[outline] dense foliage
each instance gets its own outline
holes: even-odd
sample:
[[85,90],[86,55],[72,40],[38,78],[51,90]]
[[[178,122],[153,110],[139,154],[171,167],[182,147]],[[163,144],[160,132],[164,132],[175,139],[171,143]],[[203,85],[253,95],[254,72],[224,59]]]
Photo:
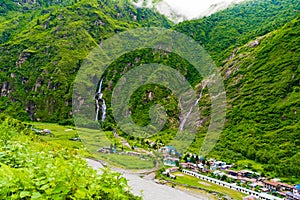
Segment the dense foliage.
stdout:
[[[240,4],[199,20],[187,21],[173,27],[177,31],[185,33],[201,43],[209,52],[218,65],[225,79],[228,109],[226,125],[220,140],[211,156],[232,162],[240,160],[250,160],[263,165],[259,170],[274,176],[291,178],[300,176],[299,122],[299,60],[299,16],[300,2],[296,0],[271,0],[263,1],[253,0]],[[76,74],[82,62],[91,49],[114,34],[128,29],[144,26],[158,26],[171,27],[166,19],[150,10],[135,8],[126,1],[82,1],[63,1],[67,4],[53,4],[49,5],[25,3],[20,7],[5,0],[2,8],[6,10],[6,17],[0,16],[0,86],[1,90],[0,111],[23,120],[62,121],[60,123],[71,123],[72,85]],[[112,89],[123,74],[133,67],[148,63],[161,63],[179,70],[197,91],[201,90],[199,84],[202,79],[185,60],[171,53],[157,50],[143,49],[123,56],[116,60],[105,74],[104,89],[104,96],[108,103],[107,120],[103,127],[108,130],[115,128],[110,106]],[[178,116],[177,101],[173,94],[165,88],[152,85],[147,85],[136,91],[132,97],[130,107],[134,121],[140,125],[146,125],[149,121],[148,111],[153,104],[160,104],[166,108],[169,118],[162,132],[150,139],[166,144],[174,134],[178,125]],[[200,104],[201,110],[201,127],[189,151],[198,153],[209,123],[210,103],[207,89]]]
[[119,174],[104,169],[103,175],[97,175],[95,171],[87,166],[87,162],[82,157],[79,149],[69,149],[54,143],[48,143],[39,137],[33,134],[30,129],[27,129],[25,125],[16,120],[1,115],[0,134],[0,198],[3,199],[109,199],[139,199],[129,193],[126,179]]
[[267,0],[263,1],[259,0],[250,0],[222,11],[216,13],[210,16],[198,20],[186,21],[175,26],[175,30],[185,33],[201,43],[209,52],[218,64],[228,57],[233,48],[240,46],[251,40],[263,35],[282,26],[289,21],[296,17],[300,8],[300,2],[297,0]]
[[218,155],[235,160],[241,159],[241,156],[262,163],[265,171],[274,172],[278,176],[289,176],[300,177],[300,137],[299,133],[300,127],[299,113],[300,103],[300,51],[298,47],[300,46],[299,34],[300,30],[300,17],[299,17],[279,29],[263,37],[256,40],[260,44],[255,47],[251,46],[256,42],[251,42],[235,51],[235,56],[225,64],[222,70],[224,74],[229,107],[230,106],[227,116],[227,126],[223,133],[216,151]]
[[9,15],[8,19],[3,21],[0,25],[0,80],[1,93],[0,110],[19,119],[28,120],[58,121],[71,118],[72,92],[72,84],[78,70],[82,62],[91,50],[103,40],[118,32],[144,25],[163,26],[169,26],[169,22],[163,17],[147,9],[137,9],[131,5],[123,1],[114,2],[108,1],[104,6],[103,1],[90,1],[82,0],[72,5],[66,6],[60,4],[47,7],[41,7],[29,12],[20,13],[16,11]]
[[[261,26],[251,20],[257,19],[245,12],[245,22],[250,23],[243,27],[239,22],[230,24],[245,30],[241,38],[232,35],[228,37],[236,38],[236,42],[229,43],[222,48],[231,53],[222,55],[222,73],[226,89],[228,108],[226,125],[220,140],[211,156],[231,162],[236,162],[240,160],[249,160],[245,165],[271,176],[288,177],[290,181],[299,176],[300,171],[299,166],[299,120],[299,77],[299,33],[299,17],[281,27],[285,23],[280,16],[287,14],[285,10],[277,11],[283,5],[275,1],[270,2],[255,2],[243,4],[241,8],[237,6],[229,10],[215,14],[225,16],[233,21],[230,15],[225,15],[240,9],[250,10],[250,6],[257,7],[263,6],[268,7],[274,6],[273,10],[269,12],[255,13],[261,21]],[[174,135],[178,126],[178,113],[176,100],[167,89],[152,85],[140,87],[132,97],[130,103],[134,121],[142,126],[149,123],[148,110],[154,103],[159,104],[166,108],[169,119],[164,129],[157,135],[149,139],[156,141],[162,141],[165,145]],[[170,53],[156,52],[145,50],[126,55],[113,63],[105,76],[110,82],[105,98],[109,99],[110,90],[122,75],[130,68],[146,63],[161,63],[180,70],[182,74],[186,76],[190,83],[199,91],[200,74],[193,74],[194,70],[183,60]],[[209,97],[206,90],[200,105],[203,125],[189,151],[198,153],[209,124]],[[223,52],[212,42],[210,47],[208,42],[206,47],[212,50],[215,56]],[[263,165],[262,167],[250,166],[250,160]],[[240,47],[233,49],[243,43],[251,38],[256,39]],[[285,19],[290,19],[298,14],[294,12],[287,15]],[[294,9],[289,6],[299,8],[298,4],[294,1],[294,5],[287,6],[287,10]],[[267,25],[261,19],[269,19],[268,15],[272,16]],[[223,45],[224,38],[218,38],[218,44]],[[279,13],[274,19],[272,12]],[[268,31],[278,28],[272,32],[263,36]],[[200,21],[192,21],[191,24],[196,24]],[[195,29],[195,34],[199,33],[199,29]],[[221,33],[212,35],[221,37]],[[153,99],[148,97],[153,93]],[[127,67],[123,68],[123,62]]]
[[66,0],[62,1],[58,0],[46,0],[48,1],[40,0],[34,0],[36,1],[28,0],[2,0],[0,3],[0,15],[6,15],[11,12],[20,12],[24,13],[30,11],[41,8],[42,7],[48,7],[54,5],[59,5],[64,6],[73,4],[77,2],[77,0]]

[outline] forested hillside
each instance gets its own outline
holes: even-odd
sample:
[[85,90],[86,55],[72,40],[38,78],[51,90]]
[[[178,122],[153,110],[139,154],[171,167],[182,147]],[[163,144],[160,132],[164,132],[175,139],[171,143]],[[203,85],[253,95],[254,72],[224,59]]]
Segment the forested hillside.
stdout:
[[68,0],[64,1],[58,0],[49,0],[45,1],[41,0],[2,0],[0,4],[0,14],[2,15],[6,15],[13,11],[20,12],[24,13],[25,12],[38,9],[42,7],[48,7],[53,5],[57,5],[64,6],[71,5],[77,2],[77,0]]
[[[211,155],[232,162],[247,160],[264,165],[259,170],[276,176],[292,178],[300,176],[299,121],[300,78],[299,63],[299,51],[300,41],[299,18],[300,2],[296,0],[281,1],[277,0],[251,0],[199,20],[187,21],[172,27],[171,23],[162,16],[148,9],[137,9],[127,1],[76,0],[72,1],[48,1],[49,3],[42,1],[5,1],[1,2],[0,31],[0,111],[22,120],[28,120],[66,123],[72,123],[72,90],[74,78],[82,63],[90,51],[104,40],[119,32],[144,26],[157,26],[169,28],[186,34],[201,43],[208,51],[223,74],[227,97],[227,108],[226,125],[219,142]],[[147,63],[161,63],[179,70],[199,93],[202,78],[187,61],[170,52],[148,49],[143,49],[122,56],[113,63],[105,73],[105,79],[103,85],[103,94],[108,103],[107,118],[103,126],[106,130],[112,130],[115,126],[110,106],[111,94],[116,82],[131,68]],[[148,110],[157,103],[165,107],[169,118],[161,133],[152,139],[158,139],[166,143],[178,129],[178,115],[177,100],[170,90],[156,85],[146,85],[137,90],[130,101],[130,110],[136,123],[143,126],[149,124]],[[196,139],[189,150],[198,153],[210,120],[210,104],[207,88],[199,105],[201,112],[201,127]]]
[[229,56],[231,52],[235,47],[240,46],[253,39],[259,36],[265,35],[267,33],[280,27],[298,15],[300,8],[300,2],[297,0],[287,0],[283,1],[279,0],[268,0],[264,1],[256,0],[249,0],[222,11],[216,13],[210,16],[198,20],[186,21],[175,26],[175,30],[185,33],[201,43],[210,53],[216,62],[221,65],[222,61]]
[[[118,32],[144,25],[151,26],[160,26],[169,27],[169,22],[163,17],[147,9],[137,9],[124,1],[118,1],[117,5],[114,1],[87,1],[83,0],[76,3],[72,1],[71,5],[59,4],[52,6],[37,6],[36,4],[26,3],[22,6],[15,6],[9,14],[8,20],[1,18],[2,22],[0,26],[0,67],[0,82],[1,93],[0,110],[22,120],[26,120],[59,121],[71,118],[71,110],[72,84],[78,70],[82,62],[90,51],[103,40]],[[23,11],[27,5],[36,7],[31,11]]]
[[250,42],[245,45],[234,50],[232,54],[222,67],[222,71],[225,82],[228,106],[227,123],[220,140],[215,150],[214,155],[236,161],[245,159],[254,160],[259,163],[262,163],[265,172],[273,172],[278,176],[284,177],[289,176],[300,177],[300,137],[299,133],[300,129],[300,120],[299,116],[300,100],[300,48],[300,16],[293,20],[281,28]]

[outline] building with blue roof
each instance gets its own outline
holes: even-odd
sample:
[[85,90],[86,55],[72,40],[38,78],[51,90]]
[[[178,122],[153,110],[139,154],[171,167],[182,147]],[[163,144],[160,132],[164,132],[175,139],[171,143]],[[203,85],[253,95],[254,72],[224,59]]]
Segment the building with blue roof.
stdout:
[[287,193],[286,199],[289,200],[300,200],[300,184],[299,184],[295,186],[293,190],[293,192],[291,192]]

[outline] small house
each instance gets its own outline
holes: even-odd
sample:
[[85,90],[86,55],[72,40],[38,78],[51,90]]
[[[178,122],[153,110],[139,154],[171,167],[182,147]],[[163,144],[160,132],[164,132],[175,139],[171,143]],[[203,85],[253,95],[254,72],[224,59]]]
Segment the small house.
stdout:
[[179,170],[179,167],[173,167],[168,169],[170,173],[171,173],[175,172]]
[[113,150],[109,147],[104,147],[98,150],[97,151],[101,153],[111,153],[112,151]]
[[188,163],[180,163],[180,166],[184,169],[188,168]]
[[128,155],[133,156],[141,156],[141,154],[137,152],[129,151],[125,153]]
[[286,199],[289,200],[300,200],[300,184],[298,185],[297,185],[293,188],[293,192],[287,192],[286,195]]
[[294,187],[291,185],[289,185],[285,183],[279,183],[280,189],[282,191],[288,191],[292,192]]
[[243,170],[241,171],[240,172],[242,177],[253,178],[257,178],[261,175],[258,173],[247,170]]
[[273,182],[265,180],[263,181],[265,189],[266,188],[270,190],[268,191],[277,191],[279,188],[279,182]]
[[244,200],[255,200],[259,199],[255,196],[251,195],[249,196],[247,196],[242,199]]
[[227,173],[232,176],[236,177],[240,175],[239,172],[232,170],[226,170]]
[[215,171],[213,172],[214,176],[218,176],[220,173],[220,171],[216,170],[218,171]]
[[175,167],[178,162],[179,164],[179,159],[177,158],[170,157],[166,157],[163,161],[164,165],[169,166],[174,166]]
[[169,177],[173,179],[176,179],[176,176],[172,174],[169,174]]
[[44,129],[40,132],[43,134],[44,134],[48,135],[52,133],[51,132],[49,129]]

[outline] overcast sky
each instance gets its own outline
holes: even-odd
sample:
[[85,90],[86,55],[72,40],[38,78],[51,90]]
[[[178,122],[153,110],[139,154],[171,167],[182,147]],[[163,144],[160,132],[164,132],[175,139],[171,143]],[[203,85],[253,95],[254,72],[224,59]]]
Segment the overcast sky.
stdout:
[[239,2],[243,0],[162,0],[166,3],[175,11],[177,12],[175,13],[181,14],[185,16],[190,19],[193,18],[197,17],[203,13],[205,13],[211,5],[219,3],[226,3],[228,4],[232,2]]

